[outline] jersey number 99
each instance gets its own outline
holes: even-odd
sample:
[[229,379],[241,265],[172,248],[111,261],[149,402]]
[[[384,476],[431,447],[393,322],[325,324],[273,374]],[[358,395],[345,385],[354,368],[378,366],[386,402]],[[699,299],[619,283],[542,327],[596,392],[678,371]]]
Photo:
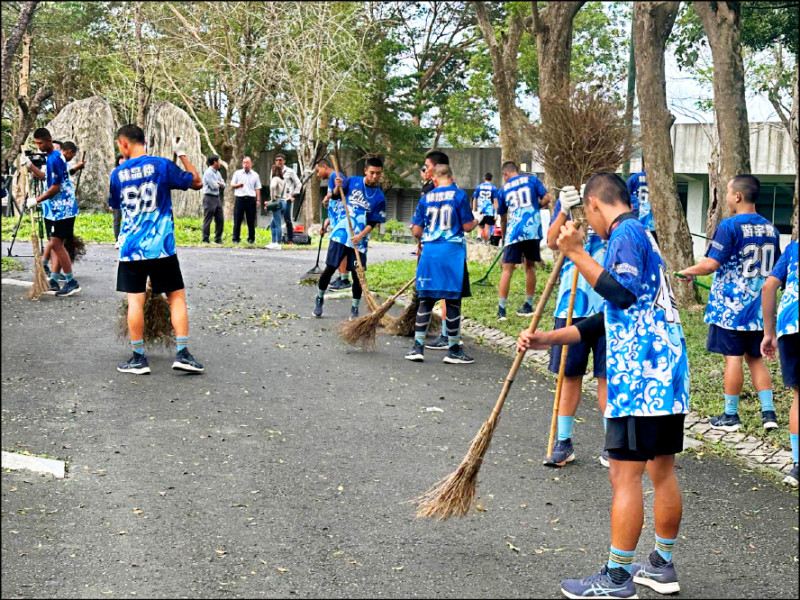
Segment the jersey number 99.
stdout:
[[122,203],[122,207],[133,219],[141,213],[149,213],[155,211],[157,206],[156,198],[157,196],[157,182],[149,181],[137,186],[133,185],[127,186],[121,190]]

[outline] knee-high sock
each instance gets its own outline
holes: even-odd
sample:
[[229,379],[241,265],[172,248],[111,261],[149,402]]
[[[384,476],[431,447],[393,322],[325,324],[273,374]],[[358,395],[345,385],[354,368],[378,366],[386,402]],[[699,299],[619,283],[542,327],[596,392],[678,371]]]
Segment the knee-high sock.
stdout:
[[461,299],[449,299],[445,300],[446,310],[446,331],[449,346],[459,345],[461,341],[460,329],[461,325]]
[[427,298],[420,300],[415,320],[415,343],[422,345],[424,344],[427,330],[431,320],[434,307],[435,301]]

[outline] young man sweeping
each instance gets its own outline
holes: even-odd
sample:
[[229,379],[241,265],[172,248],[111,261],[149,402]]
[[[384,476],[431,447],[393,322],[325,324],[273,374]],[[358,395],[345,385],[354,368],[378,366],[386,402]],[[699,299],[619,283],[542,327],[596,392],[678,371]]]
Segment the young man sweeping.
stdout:
[[466,193],[454,184],[452,171],[449,165],[439,164],[434,169],[435,188],[422,197],[412,221],[412,234],[423,242],[422,250],[416,273],[416,286],[420,301],[415,324],[415,338],[413,347],[404,358],[414,361],[423,361],[426,335],[435,303],[442,298],[446,307],[446,317],[443,327],[448,339],[448,350],[442,362],[456,364],[470,364],[475,360],[464,353],[460,335],[461,317],[461,299],[470,295],[468,274],[465,266],[466,254],[466,243],[464,235],[477,227],[477,220],[473,217]]
[[[606,344],[604,335],[590,343],[580,343],[568,347],[557,420],[557,434],[551,457],[545,457],[543,464],[550,467],[562,467],[575,459],[572,439],[575,416],[581,396],[583,379],[587,369],[590,353],[593,359],[593,375],[597,378],[598,402],[601,414],[605,412],[607,392],[606,367]],[[581,203],[581,196],[573,186],[565,186],[556,202],[547,235],[547,243],[551,249],[556,250],[561,227],[571,219],[570,210]],[[591,287],[583,276],[579,275],[571,323],[576,325],[603,310],[603,298]],[[559,329],[566,326],[573,276],[575,268],[574,263],[566,257],[560,273],[560,281],[556,303],[554,328]],[[599,265],[604,262],[607,244],[590,227],[586,233],[584,248]],[[555,374],[559,373],[563,346],[553,346],[548,369]],[[609,467],[607,452],[603,449],[600,456],[601,465]]]
[[[764,324],[764,337],[761,344],[761,353],[771,359],[775,359],[775,349],[779,350],[784,385],[793,391],[793,402],[790,409],[789,422],[790,439],[793,467],[782,482],[797,488],[800,481],[800,469],[798,465],[799,445],[798,436],[800,419],[798,401],[798,385],[800,385],[800,324],[798,320],[798,241],[794,240],[788,246],[767,279],[762,289],[762,300]],[[784,292],[781,298],[776,327],[775,308],[777,289],[784,285]]]
[[551,198],[543,184],[535,175],[520,174],[517,164],[509,161],[502,165],[502,175],[505,182],[499,193],[498,204],[498,212],[502,220],[502,229],[505,234],[505,247],[502,262],[502,272],[499,284],[498,321],[506,321],[506,305],[512,276],[516,265],[524,262],[526,281],[526,301],[517,312],[518,316],[530,317],[534,313],[533,304],[536,282],[535,263],[541,261],[540,250],[542,231],[540,209],[548,206]]
[[726,200],[732,216],[719,224],[703,261],[680,272],[689,280],[699,275],[714,274],[704,320],[709,326],[707,351],[725,356],[724,384],[724,412],[718,417],[710,419],[711,428],[732,432],[740,429],[741,421],[737,411],[743,384],[743,360],[747,363],[761,406],[763,429],[768,430],[778,427],[773,400],[773,390],[770,373],[762,360],[760,348],[764,329],[761,304],[761,289],[780,253],[778,233],[774,225],[756,212],[756,205],[760,192],[760,182],[756,177],[746,174],[736,176],[728,182]]
[[[615,173],[598,173],[587,181],[583,200],[588,223],[608,245],[603,267],[585,250],[583,236],[570,221],[562,226],[557,244],[588,282],[604,299],[603,312],[572,326],[548,332],[520,333],[518,351],[558,344],[587,343],[604,334],[607,344],[606,366],[608,381],[606,448],[609,454],[609,475],[613,492],[611,515],[611,543],[608,561],[597,574],[581,579],[565,579],[560,590],[568,598],[612,597],[637,598],[635,583],[646,585],[661,593],[676,593],[680,589],[672,557],[682,514],[681,496],[674,470],[674,456],[683,448],[683,421],[689,410],[689,374],[685,340],[666,273],[666,265],[653,238],[633,215],[625,183]],[[642,478],[646,470],[654,486],[655,548],[643,563],[632,562],[642,529],[644,514]]]
[[[323,226],[323,231],[332,231],[334,227],[340,220],[344,218],[344,207],[341,196],[341,192],[336,192],[334,197],[336,177],[332,166],[327,159],[323,158],[316,163],[314,168],[319,179],[328,181],[327,195],[323,198],[322,203],[327,209],[327,218]],[[343,258],[337,270],[338,277],[330,283],[329,289],[334,290],[342,290],[350,288],[351,284],[347,268],[347,259]],[[342,180],[346,179],[341,172],[339,175]]]
[[113,170],[110,176],[109,206],[122,210],[123,221],[120,236],[121,243],[117,277],[117,291],[127,293],[128,311],[127,318],[131,345],[133,352],[131,358],[117,366],[117,371],[139,375],[151,373],[144,351],[144,310],[148,277],[154,294],[165,293],[169,304],[177,349],[172,369],[200,374],[205,369],[188,351],[188,314],[183,280],[175,246],[175,232],[170,189],[200,190],[203,185],[201,177],[186,155],[185,143],[181,141],[174,144],[173,151],[183,163],[185,172],[166,158],[147,156],[145,149],[145,134],[137,125],[125,125],[117,133],[116,142],[125,162]]
[[497,210],[497,201],[499,190],[492,182],[493,177],[492,173],[485,173],[484,182],[478,185],[473,194],[473,205],[472,210],[480,213],[479,225],[480,229],[480,234],[486,244],[488,244],[494,227]]
[[321,317],[323,313],[324,295],[334,273],[343,259],[347,259],[347,270],[353,273],[352,300],[350,318],[355,320],[359,315],[359,305],[362,295],[361,285],[355,272],[357,264],[355,254],[357,248],[362,266],[366,269],[369,234],[373,228],[386,221],[386,199],[380,184],[383,167],[383,160],[377,157],[371,157],[366,160],[365,173],[364,177],[354,176],[343,179],[339,176],[334,178],[334,186],[341,189],[346,198],[346,209],[352,223],[353,233],[351,237],[347,215],[332,226],[325,268],[319,279],[319,285],[313,313],[315,317]]

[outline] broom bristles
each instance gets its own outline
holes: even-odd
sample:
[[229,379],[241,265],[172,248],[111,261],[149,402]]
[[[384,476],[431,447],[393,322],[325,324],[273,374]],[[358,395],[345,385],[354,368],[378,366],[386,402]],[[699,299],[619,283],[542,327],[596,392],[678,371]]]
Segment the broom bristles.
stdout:
[[65,240],[64,246],[67,251],[71,261],[75,262],[81,259],[81,257],[85,255],[86,249],[84,241],[78,236],[73,235]]
[[[152,290],[148,285],[144,307],[144,314],[145,326],[143,339],[147,345],[161,344],[166,348],[172,347],[174,341],[169,304],[162,294],[153,294]],[[127,340],[129,336],[127,317],[128,306],[127,298],[122,298],[119,307],[117,323],[118,338]]]
[[[412,294],[410,302],[396,319],[389,317],[390,321],[387,325],[387,333],[400,337],[413,337],[415,333],[416,316],[419,306],[419,298],[415,288]],[[432,313],[428,333],[435,334],[441,330],[441,316],[437,313]]]
[[353,320],[342,323],[339,327],[339,336],[347,343],[354,346],[359,346],[365,350],[374,350],[376,347],[376,333],[383,317],[390,307],[380,307],[378,310]]
[[39,239],[32,227],[31,240],[33,248],[34,274],[32,285],[28,291],[27,296],[30,299],[38,300],[48,289],[47,277],[45,273],[41,255],[39,248]]
[[484,457],[490,443],[499,418],[493,413],[483,425],[473,440],[467,453],[458,468],[448,476],[441,480],[429,490],[410,502],[418,504],[415,518],[434,518],[438,521],[454,516],[463,517],[467,515],[473,503],[477,482],[477,477]]

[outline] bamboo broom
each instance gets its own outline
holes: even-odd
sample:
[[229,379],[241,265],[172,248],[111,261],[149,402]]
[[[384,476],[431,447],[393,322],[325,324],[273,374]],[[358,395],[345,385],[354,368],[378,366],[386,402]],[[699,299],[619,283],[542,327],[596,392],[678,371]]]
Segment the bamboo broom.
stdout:
[[48,289],[47,277],[45,273],[40,250],[40,241],[36,231],[36,223],[34,213],[34,209],[30,209],[31,231],[31,241],[33,249],[34,278],[32,285],[29,289],[27,295],[28,299],[39,300]]

